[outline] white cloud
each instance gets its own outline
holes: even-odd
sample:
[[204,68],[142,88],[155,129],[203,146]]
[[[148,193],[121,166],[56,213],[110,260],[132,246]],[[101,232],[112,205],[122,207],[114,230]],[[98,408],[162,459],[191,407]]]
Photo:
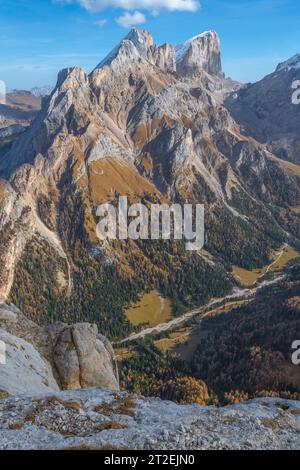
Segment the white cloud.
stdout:
[[154,11],[157,12],[163,9],[171,11],[188,11],[193,12],[199,9],[200,5],[199,0],[59,0],[60,2],[69,3],[77,2],[79,4],[84,8],[92,12],[97,12],[105,9],[110,7],[115,8],[121,8],[127,11],[139,9],[139,10],[143,9],[152,12]]
[[95,24],[99,26],[100,27],[104,27],[107,23],[107,19],[100,19],[96,21],[95,20]]
[[139,24],[143,24],[146,22],[146,18],[144,14],[138,11],[136,11],[131,14],[130,12],[124,12],[124,14],[118,18],[116,20],[117,23],[122,26],[126,28],[130,28]]

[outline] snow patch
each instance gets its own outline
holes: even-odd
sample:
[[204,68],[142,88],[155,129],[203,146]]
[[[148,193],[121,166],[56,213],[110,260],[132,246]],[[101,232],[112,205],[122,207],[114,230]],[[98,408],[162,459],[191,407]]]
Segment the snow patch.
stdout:
[[188,51],[191,45],[194,41],[198,39],[214,33],[213,31],[206,31],[189,39],[182,44],[179,45],[175,47],[176,55],[176,62],[179,63],[181,62]]
[[121,46],[121,43],[120,43],[97,65],[96,69],[102,68],[108,65],[110,65],[113,60],[117,57],[119,50]]
[[[112,61],[117,58],[120,53],[124,55],[128,56],[128,51],[132,52],[135,58],[138,52],[141,56],[145,56],[147,50],[153,43],[153,39],[151,35],[147,31],[133,28],[125,38],[104,58],[96,68],[102,68],[106,66],[111,65]],[[130,47],[129,44],[131,44],[135,47]]]

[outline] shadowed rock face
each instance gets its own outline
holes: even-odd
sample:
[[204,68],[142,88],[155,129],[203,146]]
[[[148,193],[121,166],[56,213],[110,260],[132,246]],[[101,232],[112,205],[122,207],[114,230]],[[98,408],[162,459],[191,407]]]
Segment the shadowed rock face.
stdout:
[[113,350],[108,340],[98,333],[97,326],[85,323],[69,326],[62,323],[58,323],[46,328],[40,327],[23,316],[20,311],[13,306],[0,304],[0,340],[6,344],[7,363],[0,366],[0,390],[13,395],[20,393],[37,393],[51,391],[57,391],[61,389],[75,389],[91,387],[99,387],[118,391],[118,373]]
[[122,393],[113,393],[97,389],[86,389],[77,391],[59,392],[49,395],[41,394],[33,398],[29,396],[10,397],[0,400],[0,446],[2,450],[11,449],[96,450],[107,449],[150,450],[203,450],[207,449],[216,450],[270,450],[299,449],[299,434],[300,407],[298,402],[277,399],[263,398],[222,408],[194,405],[182,406],[156,399],[144,399]]
[[229,97],[225,102],[227,107],[235,119],[242,125],[244,134],[253,136],[253,137],[264,144],[268,144],[271,151],[281,158],[300,163],[300,105],[293,104],[292,100],[292,96],[295,90],[291,87],[295,81],[300,80],[300,55],[296,55],[287,61],[279,64],[275,71],[258,82],[247,85]]

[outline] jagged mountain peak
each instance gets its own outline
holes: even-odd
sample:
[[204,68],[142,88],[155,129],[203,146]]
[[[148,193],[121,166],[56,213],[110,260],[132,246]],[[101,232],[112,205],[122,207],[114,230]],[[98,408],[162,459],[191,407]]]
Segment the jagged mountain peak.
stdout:
[[165,71],[176,71],[176,60],[174,47],[168,44],[164,44],[163,46],[157,46],[154,42],[152,35],[148,31],[136,28],[133,28],[128,34],[97,66],[94,70],[98,70],[109,66],[118,72],[126,63],[128,64],[135,63],[144,60],[151,64],[156,66]]
[[161,46],[156,45],[151,34],[146,30],[133,28],[125,37],[97,66],[96,70],[112,65],[115,60],[117,65],[123,65],[127,62],[135,62],[142,58],[165,71],[172,72],[176,71],[183,76],[193,76],[204,71],[215,76],[220,76],[222,73],[221,58],[220,39],[218,33],[212,30],[204,32],[187,40],[182,44],[175,47],[169,44],[165,44]]
[[118,62],[123,63],[129,59],[133,61],[139,58],[140,56],[139,52],[135,45],[132,41],[125,38],[96,66],[95,70],[103,68],[107,66],[112,66],[113,61],[117,60]]
[[218,33],[212,30],[210,30],[201,33],[188,39],[183,43],[178,45],[175,47],[176,51],[176,54],[177,62],[179,62],[183,59],[184,55],[187,51],[193,44],[197,42],[201,42],[204,38],[215,40],[216,38],[219,42],[219,37]]
[[77,87],[78,86],[83,83],[86,82],[87,78],[86,74],[83,68],[77,67],[73,67],[71,68],[66,68],[61,70],[58,75],[57,83],[55,89],[55,90],[59,87],[71,88],[75,88],[77,83]]
[[141,29],[137,28],[133,28],[128,34],[125,39],[129,40],[136,46],[138,50],[143,52],[144,54],[148,49],[149,47],[154,45],[154,41],[152,35],[146,30]]
[[215,31],[207,31],[189,39],[182,44],[176,47],[176,53],[177,71],[180,75],[187,76],[192,76],[199,73],[203,70],[212,75],[222,75],[220,40],[219,35]]
[[114,60],[121,58],[121,62],[127,59],[136,60],[140,55],[143,57],[147,57],[147,52],[150,47],[154,45],[153,37],[151,35],[148,31],[136,28],[133,28],[109,54],[97,65],[96,69],[98,69],[111,65]]

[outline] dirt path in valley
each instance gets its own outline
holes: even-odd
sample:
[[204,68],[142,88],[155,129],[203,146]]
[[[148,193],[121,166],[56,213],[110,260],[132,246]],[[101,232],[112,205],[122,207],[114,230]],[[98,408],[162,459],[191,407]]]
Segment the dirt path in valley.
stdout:
[[285,276],[281,276],[269,281],[264,281],[258,286],[252,289],[248,288],[244,289],[237,289],[231,294],[222,298],[215,299],[211,301],[207,304],[201,307],[188,312],[181,316],[173,319],[168,322],[157,325],[153,327],[148,327],[137,333],[134,333],[125,339],[115,344],[121,345],[127,342],[133,341],[146,336],[153,335],[157,335],[162,332],[171,330],[185,323],[192,318],[201,314],[205,314],[202,316],[207,316],[212,308],[212,307],[216,308],[219,304],[220,306],[224,301],[241,300],[246,299],[254,297],[257,292],[264,287],[274,284],[284,279]]

